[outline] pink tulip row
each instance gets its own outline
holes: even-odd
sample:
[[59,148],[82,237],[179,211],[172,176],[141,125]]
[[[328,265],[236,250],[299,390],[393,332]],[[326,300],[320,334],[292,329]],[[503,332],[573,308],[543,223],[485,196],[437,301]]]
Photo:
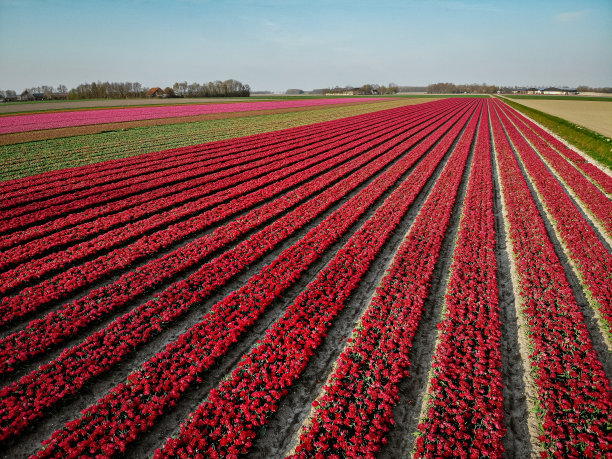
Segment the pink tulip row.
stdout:
[[590,162],[552,135],[540,127],[535,123],[521,114],[515,111],[515,116],[527,127],[537,134],[556,150],[564,156],[578,168],[606,193],[612,194],[612,177]]
[[272,110],[288,108],[354,103],[378,100],[385,100],[378,98],[352,98],[350,99],[320,99],[285,101],[263,101],[259,102],[181,105],[157,106],[85,110],[5,116],[0,117],[0,134],[66,127],[141,120],[193,116],[207,114],[238,112],[258,110]]
[[[169,439],[163,448],[156,452],[156,457],[181,456],[219,457],[227,455],[244,454],[248,451],[257,432],[277,410],[280,402],[293,383],[298,379],[324,338],[335,317],[345,306],[348,299],[392,232],[396,227],[438,164],[446,154],[468,120],[466,116],[458,122],[408,178],[398,186],[371,218],[347,243],[289,307],[286,312],[267,332],[265,336],[241,361],[230,377],[210,392],[208,399],[194,412],[183,426],[179,437]],[[459,162],[451,159],[448,167],[454,169]],[[469,114],[474,115],[475,108],[472,104]],[[455,182],[460,183],[460,172]]]
[[[241,163],[247,163],[256,159],[266,158],[270,151],[288,151],[313,144],[320,144],[325,140],[338,140],[338,136],[357,129],[374,128],[389,116],[385,111],[377,116],[355,120],[346,119],[344,123],[333,122],[325,123],[324,127],[320,125],[308,126],[300,132],[277,132],[277,137],[273,139],[266,138],[254,143],[252,139],[235,139],[230,143],[224,142],[220,145],[208,144],[180,149],[180,153],[171,149],[157,159],[149,157],[147,162],[137,162],[132,166],[124,160],[119,171],[116,166],[110,170],[88,173],[85,181],[83,176],[58,183],[54,181],[38,191],[29,187],[27,195],[22,192],[6,193],[0,200],[0,208],[13,208],[19,206],[19,213],[3,211],[0,214],[3,218],[24,214],[30,211],[32,206],[23,206],[26,202],[40,205],[41,199],[46,199],[44,204],[48,206],[74,200],[93,194],[100,194],[120,188],[125,188],[132,193],[140,190],[133,186],[167,176],[171,179],[175,174],[195,168],[196,173],[205,167],[216,166],[212,170],[222,169]],[[104,196],[104,200],[110,200],[111,196]]]
[[434,269],[450,219],[456,196],[479,120],[476,112],[459,141],[446,166],[403,243],[353,334],[346,349],[341,354],[322,394],[313,404],[312,422],[301,436],[293,457],[373,457],[386,441],[385,434],[394,422],[391,408],[399,399],[397,383],[408,374],[410,348],[423,311],[423,304],[428,295]]
[[525,126],[517,116],[517,112],[505,104],[498,102],[495,106],[501,110],[513,121],[515,126],[520,132],[535,148],[538,153],[545,158],[550,167],[559,175],[571,190],[575,193],[585,206],[600,222],[607,231],[608,235],[612,237],[612,201],[567,160],[553,149],[550,145],[532,131]]
[[[447,122],[388,170],[307,234],[303,239],[283,252],[276,260],[250,279],[244,287],[217,303],[201,321],[155,356],[138,371],[130,376],[127,383],[122,383],[96,404],[83,413],[83,417],[70,423],[63,429],[56,432],[39,454],[44,457],[62,455],[67,450],[79,452],[95,450],[105,454],[121,451],[143,431],[148,429],[163,412],[169,406],[208,368],[253,324],[265,309],[302,275],[305,269],[318,259],[329,246],[340,239],[352,224],[387,190],[393,187],[404,173],[422,156],[438,137],[439,133],[445,131],[457,121],[456,117]],[[421,164],[430,164],[432,169],[440,158],[428,155]],[[259,244],[266,244],[268,239],[262,239]],[[403,150],[400,144],[396,149]]]
[[[594,230],[588,223],[552,174],[534,152],[524,138],[516,129],[501,110],[500,117],[510,139],[519,153],[526,169],[543,201],[544,205],[551,216],[558,233],[568,250],[570,257],[574,262],[588,289],[597,303],[599,311],[607,324],[607,333],[612,335],[612,279],[610,275],[612,271],[612,256],[600,240]],[[601,200],[610,202],[603,194]]]
[[[432,132],[432,126],[417,134],[421,126],[414,122],[403,126],[403,133],[395,129],[392,134],[383,136],[386,142],[375,148],[368,142],[310,168],[305,172],[293,174],[279,182],[274,182],[266,187],[205,212],[183,223],[171,226],[152,236],[148,236],[126,248],[119,249],[106,255],[99,261],[89,262],[71,269],[26,291],[27,309],[55,298],[73,289],[122,267],[128,267],[140,258],[153,254],[164,247],[229,216],[254,205],[260,205],[277,194],[330,169],[328,174],[302,186],[295,192],[289,194],[294,198],[281,205],[277,200],[270,202],[248,214],[252,221],[242,218],[218,229],[211,235],[205,236],[165,256],[121,277],[118,281],[93,291],[85,297],[48,314],[44,318],[30,322],[27,328],[0,340],[0,372],[12,371],[14,364],[45,351],[52,344],[59,343],[109,312],[127,304],[140,294],[202,261],[207,255],[229,243],[296,203],[297,198],[303,199],[314,192],[319,191],[344,175],[364,165],[386,150],[410,138],[410,145]],[[7,320],[24,307],[16,303],[25,296],[20,294],[7,310]],[[354,160],[341,166],[344,161]]]
[[[347,188],[331,188],[329,193],[316,202],[304,204],[278,223],[241,244],[236,250],[206,265],[187,280],[177,282],[154,300],[115,321],[104,330],[89,337],[84,343],[64,352],[60,358],[25,377],[2,391],[2,417],[8,434],[14,434],[24,429],[32,420],[42,416],[60,399],[79,390],[89,379],[106,371],[193,305],[200,301],[216,286],[215,276],[222,280],[224,272],[239,271],[283,240],[296,229],[305,225],[315,217],[311,210],[318,207],[320,212],[329,206],[327,199],[340,200]],[[192,347],[199,343],[220,356],[247,326],[254,322],[268,304],[299,278],[302,272],[315,261],[333,242],[338,240],[356,219],[418,159],[438,136],[434,135],[432,139],[427,138],[412,152],[335,212],[297,244],[287,250],[274,262],[253,278],[242,288],[217,304],[201,322],[144,367],[153,370],[158,366],[159,377],[188,377],[192,365],[199,365],[202,370],[212,364],[214,356],[196,358]],[[359,177],[361,181],[393,156],[405,152],[406,146],[401,144],[390,151],[386,158],[376,162]],[[139,394],[137,400],[150,400],[149,395],[138,392],[142,389],[129,384],[120,386],[119,390],[136,390]],[[166,395],[159,399],[166,405],[180,394],[176,393],[170,397]],[[165,379],[162,383],[166,393],[173,383]],[[456,116],[439,129],[444,130],[456,121]],[[188,373],[180,373],[179,369],[186,365]],[[165,365],[172,365],[170,373],[164,371]],[[178,367],[172,363],[173,359],[180,363]],[[259,300],[267,296],[266,304]],[[112,432],[106,441],[112,441]]]
[[454,254],[445,302],[445,315],[438,327],[440,332],[432,366],[429,395],[423,422],[419,425],[420,433],[416,441],[416,457],[502,457],[504,452],[502,441],[505,434],[501,353],[501,325],[498,300],[495,221],[493,205],[493,184],[488,112],[485,111],[481,124]]
[[[103,234],[96,238],[23,265],[2,275],[7,280],[2,289],[8,290],[53,269],[57,269],[89,256],[111,249],[115,246],[152,230],[162,228],[184,216],[195,216],[142,238],[131,244],[115,250],[82,266],[76,266],[36,285],[27,288],[14,296],[4,298],[0,303],[0,310],[6,313],[2,317],[3,324],[31,312],[113,272],[128,267],[136,261],[202,230],[211,224],[274,196],[279,190],[273,185],[279,180],[287,180],[292,187],[296,184],[291,175],[308,167],[314,167],[319,160],[331,155],[323,152],[320,157],[312,158],[246,183],[174,209],[169,213],[156,214],[149,218]],[[332,151],[336,157],[323,162],[326,167],[335,167],[348,159],[364,152],[381,141],[392,139],[401,131],[402,127],[393,126],[389,131],[383,129],[380,139],[368,136]],[[218,207],[204,211],[213,204],[220,204],[226,212],[221,212]],[[403,126],[419,125],[421,118],[416,116],[417,120]],[[51,245],[47,238],[42,240],[41,247]],[[65,240],[70,234],[59,233]],[[350,151],[348,156],[342,154],[346,150]],[[132,213],[128,220],[135,220]],[[317,167],[317,172],[325,170]],[[64,240],[58,236],[60,242]]]
[[492,125],[502,187],[502,198],[505,203],[521,299],[523,304],[521,313],[528,328],[528,339],[533,350],[530,355],[531,368],[529,372],[535,380],[543,433],[540,438],[546,453],[558,457],[590,457],[612,455],[612,437],[610,433],[610,420],[612,416],[612,395],[609,381],[595,352],[583,317],[526,182],[497,115],[492,114]]

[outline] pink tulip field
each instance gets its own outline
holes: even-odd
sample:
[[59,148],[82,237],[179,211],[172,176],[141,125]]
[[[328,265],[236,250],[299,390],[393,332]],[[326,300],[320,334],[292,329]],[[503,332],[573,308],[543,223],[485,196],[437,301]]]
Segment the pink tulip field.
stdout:
[[[608,171],[497,98],[448,98],[260,134],[159,151],[0,182],[0,450],[4,457],[306,458],[493,457],[612,457],[612,177]],[[127,108],[0,116],[0,134],[79,125],[361,101],[353,98]]]

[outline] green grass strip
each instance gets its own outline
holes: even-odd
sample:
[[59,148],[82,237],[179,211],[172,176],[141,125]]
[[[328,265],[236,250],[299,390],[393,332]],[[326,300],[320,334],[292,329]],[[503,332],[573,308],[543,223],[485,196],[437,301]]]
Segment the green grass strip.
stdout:
[[612,169],[612,139],[566,120],[525,106],[504,97],[502,100],[559,136],[580,150],[606,166]]
[[405,105],[401,100],[348,106],[339,106],[316,110],[213,120],[157,126],[150,126],[85,135],[0,146],[0,181],[4,181],[56,170],[96,163],[112,159],[130,157],[150,152],[245,136],[347,117]]

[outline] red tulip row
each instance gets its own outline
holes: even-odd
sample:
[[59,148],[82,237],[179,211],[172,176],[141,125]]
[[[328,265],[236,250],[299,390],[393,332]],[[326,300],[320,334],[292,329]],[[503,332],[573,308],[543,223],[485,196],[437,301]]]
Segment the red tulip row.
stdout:
[[584,319],[547,232],[542,219],[498,118],[492,115],[493,133],[506,212],[515,266],[518,276],[519,297],[522,304],[521,314],[527,326],[529,343],[532,351],[529,357],[532,367],[530,373],[536,385],[543,433],[540,438],[547,453],[559,457],[593,457],[597,453],[603,456],[612,454],[612,437],[610,423],[612,416],[612,395],[609,381],[593,347]]
[[[197,324],[145,364],[143,368],[129,377],[127,382],[119,385],[95,405],[86,410],[81,418],[68,424],[65,428],[56,432],[39,454],[43,456],[63,455],[65,451],[83,452],[95,450],[105,454],[122,451],[125,445],[151,426],[167,407],[172,405],[199,375],[213,364],[216,358],[223,355],[245,330],[251,326],[271,302],[278,297],[301,276],[305,269],[318,259],[331,244],[340,239],[346,231],[381,195],[384,191],[394,186],[400,178],[429,147],[455,120],[451,120],[417,147],[418,153],[404,158],[321,223],[296,244],[282,253],[276,260],[250,279],[246,285],[213,306],[212,310]],[[436,164],[436,155],[429,154],[420,164]]]
[[[608,334],[612,334],[612,279],[610,275],[612,271],[612,256],[600,240],[595,232],[576,207],[553,175],[502,111],[499,111],[501,121],[519,154],[526,169],[543,201],[544,206],[552,218],[555,227],[568,251],[570,257],[574,262],[586,286],[597,304],[598,309],[606,324]],[[607,197],[602,195],[600,199],[610,201]]]
[[598,167],[588,161],[582,156],[567,146],[562,142],[539,126],[528,118],[516,111],[516,117],[520,119],[524,125],[528,127],[564,156],[583,172],[588,177],[600,187],[608,194],[612,194],[612,177],[604,172]]
[[[185,270],[202,262],[206,256],[226,245],[304,199],[330,185],[344,175],[358,169],[400,143],[405,149],[424,138],[442,122],[438,121],[419,133],[415,132],[421,127],[409,129],[410,123],[401,135],[395,134],[383,144],[369,151],[367,143],[344,154],[301,173],[297,173],[281,181],[200,215],[190,221],[166,229],[153,237],[147,237],[127,249],[119,249],[103,257],[105,265],[114,268],[128,266],[140,257],[152,254],[164,246],[188,236],[189,232],[200,231],[212,221],[217,221],[256,203],[260,204],[267,199],[299,183],[335,166],[329,173],[291,192],[287,196],[268,203],[244,216],[189,244],[122,277],[113,283],[95,290],[85,297],[50,313],[42,319],[32,321],[25,329],[0,340],[0,373],[14,370],[12,365],[45,351],[50,345],[59,343],[109,312],[127,304],[137,296]],[[104,274],[104,266],[100,266],[90,274],[87,268],[96,267],[95,261],[70,270],[55,279],[28,290],[27,307],[31,308],[38,294],[42,301],[52,298],[53,291],[64,292],[56,286],[66,289],[65,283],[57,279],[64,277],[69,278],[71,287],[80,285]],[[353,187],[368,177],[374,169],[373,164],[358,174],[359,178],[346,179]],[[14,303],[8,310],[5,321],[18,313],[19,309]],[[335,186],[332,193],[326,191],[325,196],[340,196]],[[375,165],[380,168],[394,157],[385,157],[385,162]],[[352,157],[357,159],[338,167],[341,162]]]
[[502,440],[505,435],[501,354],[501,326],[498,300],[495,219],[494,215],[491,152],[488,113],[486,113],[481,125],[454,254],[445,302],[445,315],[438,327],[440,332],[432,366],[429,395],[423,421],[419,426],[420,434],[416,440],[416,457],[502,457],[504,450]]
[[478,123],[478,116],[474,116],[458,143],[447,165],[419,214],[354,332],[347,347],[338,358],[335,369],[324,388],[324,392],[313,404],[312,421],[301,436],[293,457],[313,457],[317,455],[328,457],[373,457],[385,441],[384,436],[394,422],[391,408],[398,400],[398,383],[408,372],[410,348],[423,311],[423,303],[427,297],[433,272],[448,225],[458,189]]
[[359,120],[347,120],[343,123],[329,123],[325,129],[318,125],[305,127],[302,131],[294,132],[278,131],[276,137],[261,139],[255,142],[249,138],[234,139],[230,142],[203,144],[175,150],[166,150],[166,155],[156,158],[147,155],[149,161],[143,162],[141,156],[133,165],[123,163],[119,171],[115,165],[109,171],[108,167],[100,171],[93,171],[85,176],[81,175],[55,183],[51,186],[45,185],[29,188],[27,195],[21,191],[5,193],[0,199],[0,209],[13,207],[29,202],[56,196],[74,199],[76,191],[93,194],[103,186],[107,186],[115,188],[132,183],[144,181],[147,175],[169,169],[195,163],[201,168],[204,161],[214,164],[225,161],[230,158],[253,158],[264,149],[268,150],[280,144],[287,149],[295,145],[299,146],[305,142],[315,143],[334,137],[340,133],[379,122],[382,117],[372,117]]
[[[1,258],[5,264],[10,256],[14,258],[13,263],[37,255],[43,250],[61,245],[63,240],[78,241],[92,236],[100,232],[107,231],[124,223],[133,221],[192,200],[219,189],[234,181],[247,180],[260,174],[283,166],[282,162],[275,162],[262,169],[254,169],[243,171],[242,175],[231,176],[232,170],[220,171],[217,176],[207,175],[165,188],[159,188],[150,192],[136,195],[94,207],[62,217],[0,237],[0,247],[16,246]],[[305,147],[277,157],[286,160],[300,152],[304,157],[342,146],[350,148],[351,133],[350,132],[337,141],[325,142],[318,148]],[[379,133],[372,134],[370,129],[365,128],[355,134],[375,138]],[[44,236],[50,232],[54,232],[45,239],[44,245],[39,241],[34,241],[29,244],[23,244],[28,240]],[[390,122],[402,114],[394,112],[386,121]],[[214,178],[222,179],[210,184]],[[237,169],[245,168],[244,164]],[[267,154],[271,153],[269,148]]]
[[[417,196],[436,163],[447,153],[465,123],[458,123],[429,156],[435,163],[421,164],[413,173],[413,177],[399,185],[374,215],[349,241],[309,286],[288,308],[285,314],[267,332],[254,349],[244,356],[230,378],[222,381],[218,388],[212,390],[208,398],[183,425],[179,437],[168,440],[165,446],[156,452],[156,457],[179,456],[201,453],[205,457],[216,457],[228,454],[246,454],[257,432],[276,411],[282,398],[304,370],[324,338],[333,320],[341,310],[387,239]],[[469,151],[468,147],[451,156],[443,176],[455,176],[454,185],[457,190]],[[437,194],[435,201],[447,199],[452,186]],[[443,188],[446,181],[442,176],[436,183],[436,189]],[[449,217],[452,209],[452,202],[446,209]],[[435,239],[427,232],[427,238]]]
[[534,147],[539,154],[544,157],[550,167],[555,170],[571,190],[575,193],[585,206],[601,223],[606,230],[608,235],[612,237],[612,201],[598,188],[573,166],[562,156],[558,153],[546,142],[523,124],[518,117],[515,111],[502,102],[497,102],[496,107],[504,112],[509,118],[513,120],[515,126],[520,132]]
[[[218,198],[216,202],[224,202],[233,196],[234,200],[203,213],[207,206],[196,202],[168,214],[150,218],[138,224],[112,231],[87,243],[82,243],[71,249],[45,257],[42,261],[36,260],[3,274],[6,279],[2,289],[5,291],[49,270],[68,265],[77,260],[136,237],[144,231],[149,231],[177,219],[186,213],[197,214],[188,220],[173,225],[149,236],[145,236],[129,246],[117,249],[97,259],[80,266],[76,266],[34,286],[26,288],[17,295],[5,298],[0,302],[1,317],[0,322],[6,323],[33,311],[52,301],[62,298],[74,291],[111,273],[129,266],[133,263],[203,229],[220,220],[270,198],[282,190],[299,183],[302,176],[294,177],[292,174],[314,163],[310,161],[305,161],[263,178],[213,196]],[[401,130],[416,126],[408,135],[415,135],[420,128],[419,122],[423,120],[419,119],[392,131],[376,141],[366,142],[360,145],[356,142],[351,143],[353,149],[312,169],[311,173],[320,173],[330,167],[336,167],[343,162],[366,151],[380,141],[396,139],[397,135]],[[260,184],[268,187],[243,195]],[[93,296],[99,298],[98,292],[94,292]],[[339,149],[334,153],[341,153],[344,149]],[[418,139],[425,137],[421,132]],[[49,260],[46,266],[41,262]],[[284,178],[280,183],[275,182]]]
[[[347,192],[342,183],[316,202],[307,203],[299,207],[280,222],[250,238],[231,253],[218,259],[218,267],[211,261],[187,280],[176,283],[155,299],[116,320],[103,330],[94,334],[83,343],[65,352],[55,361],[26,376],[0,392],[2,407],[0,414],[8,434],[19,432],[33,420],[44,415],[52,405],[65,396],[76,392],[93,377],[108,370],[136,348],[209,294],[224,272],[235,273],[266,252],[313,218],[312,209],[329,207],[325,199],[337,200]],[[191,348],[198,340],[221,356],[248,324],[253,323],[267,305],[300,277],[302,273],[366,211],[384,191],[393,185],[398,179],[457,118],[448,121],[404,158],[327,218],[298,243],[283,252],[278,258],[250,280],[243,288],[216,304],[200,323],[148,364],[147,368],[155,368],[158,362],[173,365],[171,359],[178,359],[180,365],[177,370],[188,363],[208,367],[209,358],[196,359]],[[391,155],[402,154],[406,149],[401,143],[392,150]],[[160,377],[170,377],[160,366]],[[151,398],[146,394],[140,393],[138,400]],[[129,383],[125,390],[140,389]],[[166,404],[173,400],[165,396],[161,400]],[[168,389],[173,383],[167,381],[162,384]],[[381,167],[382,159],[374,167]]]

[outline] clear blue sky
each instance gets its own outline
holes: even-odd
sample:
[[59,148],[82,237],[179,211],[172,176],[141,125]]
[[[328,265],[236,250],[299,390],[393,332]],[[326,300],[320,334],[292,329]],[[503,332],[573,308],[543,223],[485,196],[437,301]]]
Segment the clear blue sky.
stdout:
[[558,1],[381,0],[377,1],[343,0],[168,0],[0,0],[0,89],[20,89],[44,84],[73,86],[90,81],[138,81],[147,86],[168,86],[177,81],[202,82],[235,78],[257,90],[311,89],[323,87],[393,82],[402,85],[424,85],[439,82],[521,85],[612,86],[612,0]]

